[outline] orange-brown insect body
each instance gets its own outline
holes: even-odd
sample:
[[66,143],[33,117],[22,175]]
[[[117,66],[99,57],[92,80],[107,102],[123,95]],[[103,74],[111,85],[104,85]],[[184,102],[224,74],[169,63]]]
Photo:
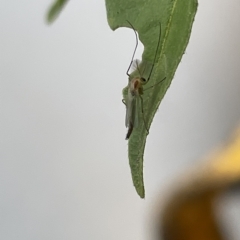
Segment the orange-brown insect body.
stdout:
[[138,95],[142,95],[143,94],[143,90],[141,78],[137,77],[137,78],[132,79],[129,84],[129,88],[131,92],[132,95],[134,96]]

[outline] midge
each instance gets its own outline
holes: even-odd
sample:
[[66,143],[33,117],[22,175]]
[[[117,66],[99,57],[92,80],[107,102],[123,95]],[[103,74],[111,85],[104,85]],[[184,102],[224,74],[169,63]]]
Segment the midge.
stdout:
[[[144,85],[149,81],[156,61],[157,53],[159,48],[161,35],[161,24],[159,24],[159,37],[155,55],[153,64],[152,65],[148,78],[146,80],[143,76],[145,68],[144,68],[142,73],[141,74],[139,66],[140,62],[137,60],[133,60],[135,55],[136,50],[138,45],[138,38],[137,33],[132,24],[128,21],[127,22],[129,23],[133,30],[135,34],[136,38],[136,44],[130,64],[126,73],[130,79],[129,69],[133,66],[133,69],[138,71],[139,75],[139,76],[132,78],[129,82],[128,87],[128,91],[126,100],[123,100],[123,102],[126,106],[126,113],[125,124],[128,129],[127,135],[126,136],[126,140],[128,140],[132,134],[133,128],[137,127],[139,123],[139,109],[141,109],[142,116],[145,127],[148,133],[148,130],[144,116],[143,104],[143,100],[142,96],[144,92],[145,91],[153,87],[154,87],[154,85],[149,87],[145,89],[143,89],[143,85]],[[155,84],[155,85],[160,83],[166,79],[166,77],[159,82]]]

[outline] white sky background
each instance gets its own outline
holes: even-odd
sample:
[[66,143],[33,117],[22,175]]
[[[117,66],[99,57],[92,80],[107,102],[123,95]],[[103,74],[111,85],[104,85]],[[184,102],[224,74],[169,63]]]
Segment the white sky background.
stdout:
[[[121,101],[122,97],[121,92],[128,82],[126,72],[135,44],[135,37],[131,29],[121,28],[114,32],[108,27],[104,1],[92,1],[71,0],[55,23],[49,27],[45,24],[44,17],[51,0],[2,1],[0,11],[0,199],[0,237],[5,240],[39,240],[112,239],[117,240],[150,239],[150,221],[153,204],[184,171],[200,161],[201,157],[226,139],[239,121],[240,117],[239,105],[240,101],[240,0],[221,1],[217,0],[200,0],[190,42],[180,64],[173,81],[154,119],[146,144],[144,170],[146,193],[146,200],[140,200],[133,187],[128,164],[125,121],[125,107]],[[239,221],[234,213],[237,201],[233,201],[225,215],[234,222]],[[238,239],[236,230],[231,240]],[[138,48],[138,58],[144,48]]]

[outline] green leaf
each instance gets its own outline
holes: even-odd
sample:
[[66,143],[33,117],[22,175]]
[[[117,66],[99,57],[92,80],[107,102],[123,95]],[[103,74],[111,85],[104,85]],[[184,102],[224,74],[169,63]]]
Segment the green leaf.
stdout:
[[[144,91],[143,98],[144,118],[148,129],[149,129],[154,116],[174,76],[176,70],[188,43],[192,26],[197,9],[197,0],[118,0],[105,0],[106,4],[107,14],[109,26],[114,30],[120,27],[130,27],[127,20],[132,24],[139,34],[139,38],[144,46],[144,51],[142,55],[142,65],[148,70],[144,72],[144,77],[147,78],[154,60],[159,34],[159,26],[161,23],[161,38],[159,50],[157,53],[157,59],[155,63],[151,77],[144,87],[145,89],[154,85],[156,86]],[[141,120],[139,126],[134,129],[128,143],[129,148],[128,152],[133,182],[137,192],[141,198],[145,197],[144,183],[143,178],[143,158],[146,139],[148,132],[144,124],[143,120]],[[127,87],[123,91],[124,99],[126,99]],[[129,80],[138,73],[133,72]],[[156,84],[165,77],[165,80],[158,84]],[[130,57],[132,53],[129,53]]]
[[56,0],[52,5],[49,10],[47,14],[47,21],[50,23],[52,23],[58,16],[67,2],[69,0]]

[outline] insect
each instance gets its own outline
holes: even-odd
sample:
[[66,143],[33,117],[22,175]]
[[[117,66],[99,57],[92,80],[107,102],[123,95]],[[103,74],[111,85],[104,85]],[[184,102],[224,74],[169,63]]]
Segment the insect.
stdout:
[[127,22],[129,23],[133,30],[135,34],[136,38],[136,44],[132,57],[131,61],[126,73],[130,79],[130,75],[129,72],[130,68],[134,65],[135,70],[137,70],[139,74],[140,75],[129,80],[127,98],[123,102],[126,106],[126,113],[125,124],[128,129],[127,136],[126,134],[126,139],[127,141],[130,137],[134,128],[138,126],[139,122],[139,113],[140,115],[139,109],[141,109],[142,117],[145,127],[148,133],[148,130],[144,116],[143,104],[143,100],[142,96],[144,92],[145,91],[155,86],[155,85],[160,83],[166,79],[166,77],[161,80],[161,81],[150,87],[144,90],[143,87],[150,79],[156,60],[156,58],[159,47],[161,35],[161,24],[158,26],[160,26],[159,33],[159,37],[155,55],[153,64],[152,65],[148,78],[146,80],[143,76],[145,68],[144,68],[142,74],[140,71],[140,66],[139,68],[140,62],[137,60],[133,60],[135,55],[136,50],[138,45],[138,38],[137,33],[132,24],[128,21]]

